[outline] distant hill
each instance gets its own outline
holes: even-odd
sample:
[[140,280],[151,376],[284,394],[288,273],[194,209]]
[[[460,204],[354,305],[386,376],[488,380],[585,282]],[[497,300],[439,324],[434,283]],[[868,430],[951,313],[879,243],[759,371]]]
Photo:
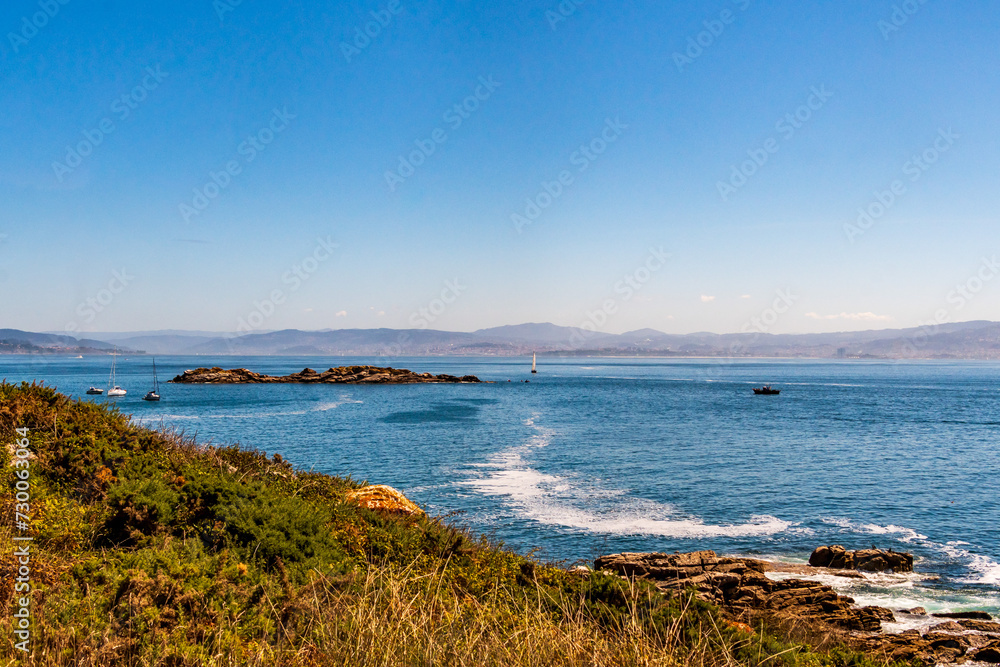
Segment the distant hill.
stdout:
[[427,329],[351,329],[308,331],[292,329],[239,335],[176,331],[99,334],[111,340],[79,339],[65,335],[0,329],[0,353],[81,353],[85,351],[107,353],[114,345],[125,351],[144,351],[151,354],[230,355],[432,356],[443,355],[517,356],[536,352],[542,355],[673,356],[744,357],[1000,359],[1000,323],[985,321],[942,324],[934,327],[812,334],[711,333],[669,334],[648,328],[619,334],[607,334],[547,323],[531,323],[496,327],[470,332],[455,332]]
[[102,353],[112,350],[114,346],[106,342],[86,338],[81,340],[71,336],[54,334],[29,332],[15,329],[0,329],[0,353],[13,354],[32,354],[57,353],[61,354]]

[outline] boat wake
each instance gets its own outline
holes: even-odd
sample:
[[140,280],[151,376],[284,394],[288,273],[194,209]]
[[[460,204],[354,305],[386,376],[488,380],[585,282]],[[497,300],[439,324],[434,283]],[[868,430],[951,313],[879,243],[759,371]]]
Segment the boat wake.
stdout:
[[539,416],[535,415],[524,422],[533,432],[524,444],[498,452],[487,462],[471,466],[469,473],[477,476],[458,483],[485,495],[503,497],[508,505],[521,517],[544,524],[602,534],[629,535],[644,535],[679,538],[746,537],[774,535],[788,530],[794,525],[772,516],[752,516],[747,523],[728,525],[707,524],[697,517],[686,515],[673,506],[645,499],[627,497],[626,490],[604,488],[598,483],[583,481],[571,477],[546,474],[531,467],[527,460],[530,454],[550,444],[556,432],[535,423]]
[[363,401],[359,400],[355,400],[346,395],[341,395],[337,401],[325,402],[319,404],[311,408],[309,412],[324,412],[338,408],[343,405],[352,404],[363,404]]
[[133,421],[142,424],[176,421],[193,420],[230,419],[253,419],[295,416],[300,416],[315,412],[325,412],[336,409],[344,405],[363,404],[363,401],[353,399],[346,395],[341,395],[338,400],[321,402],[311,407],[307,410],[296,410],[265,412],[248,411],[244,412],[226,412],[202,414],[162,414],[133,416]]

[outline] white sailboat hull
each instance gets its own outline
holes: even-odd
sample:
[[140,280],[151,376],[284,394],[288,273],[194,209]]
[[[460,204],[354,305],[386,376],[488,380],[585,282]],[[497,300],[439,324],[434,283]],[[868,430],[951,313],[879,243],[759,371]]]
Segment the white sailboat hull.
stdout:
[[116,384],[116,368],[117,348],[115,348],[112,357],[112,363],[109,387],[107,394],[108,397],[118,397],[125,396],[127,392],[122,388]]

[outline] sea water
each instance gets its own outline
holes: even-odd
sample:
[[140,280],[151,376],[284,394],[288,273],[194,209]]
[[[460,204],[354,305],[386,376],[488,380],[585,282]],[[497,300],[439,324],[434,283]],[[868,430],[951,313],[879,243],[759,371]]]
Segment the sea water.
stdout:
[[[200,366],[244,367],[271,375],[350,364],[391,365],[422,372],[476,375],[490,384],[350,385],[163,385],[159,404],[140,400],[153,381],[150,357],[119,357],[117,378],[130,393],[121,400],[83,394],[89,385],[106,386],[110,357],[2,356],[0,376],[10,381],[40,380],[76,397],[113,404],[147,426],[180,428],[204,443],[236,443],[282,455],[298,467],[394,486],[432,513],[543,559],[569,564],[620,551],[687,551],[703,549],[803,563],[817,545],[837,543],[851,549],[875,546],[914,553],[916,573],[827,580],[860,603],[900,608],[923,606],[930,611],[1000,610],[1000,362],[759,360],[540,358],[538,375],[529,374],[531,358],[157,357],[160,380]],[[782,390],[779,396],[754,396],[752,386],[769,382]]]

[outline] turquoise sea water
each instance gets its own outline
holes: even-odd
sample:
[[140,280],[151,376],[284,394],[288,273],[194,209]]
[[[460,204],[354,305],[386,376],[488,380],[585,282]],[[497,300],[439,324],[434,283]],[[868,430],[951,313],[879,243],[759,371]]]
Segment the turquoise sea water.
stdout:
[[[909,551],[918,556],[916,575],[881,575],[864,582],[836,580],[836,586],[859,601],[897,608],[922,605],[935,612],[983,608],[1000,614],[1000,363],[761,360],[540,359],[539,374],[530,375],[530,359],[476,358],[157,357],[161,380],[197,366],[245,367],[272,375],[355,363],[388,364],[423,372],[478,375],[494,384],[381,386],[227,385],[162,385],[160,404],[140,401],[151,382],[150,358],[119,358],[119,381],[130,393],[115,403],[145,425],[178,427],[206,442],[237,443],[284,455],[296,465],[396,486],[431,512],[491,535],[520,551],[567,563],[619,551],[686,551],[699,549],[804,561],[816,545],[835,543],[851,548],[878,547]],[[110,357],[0,356],[0,376],[10,381],[40,380],[74,396],[83,396],[88,385],[106,386]],[[753,396],[751,387],[768,381],[783,389],[778,397]]]

